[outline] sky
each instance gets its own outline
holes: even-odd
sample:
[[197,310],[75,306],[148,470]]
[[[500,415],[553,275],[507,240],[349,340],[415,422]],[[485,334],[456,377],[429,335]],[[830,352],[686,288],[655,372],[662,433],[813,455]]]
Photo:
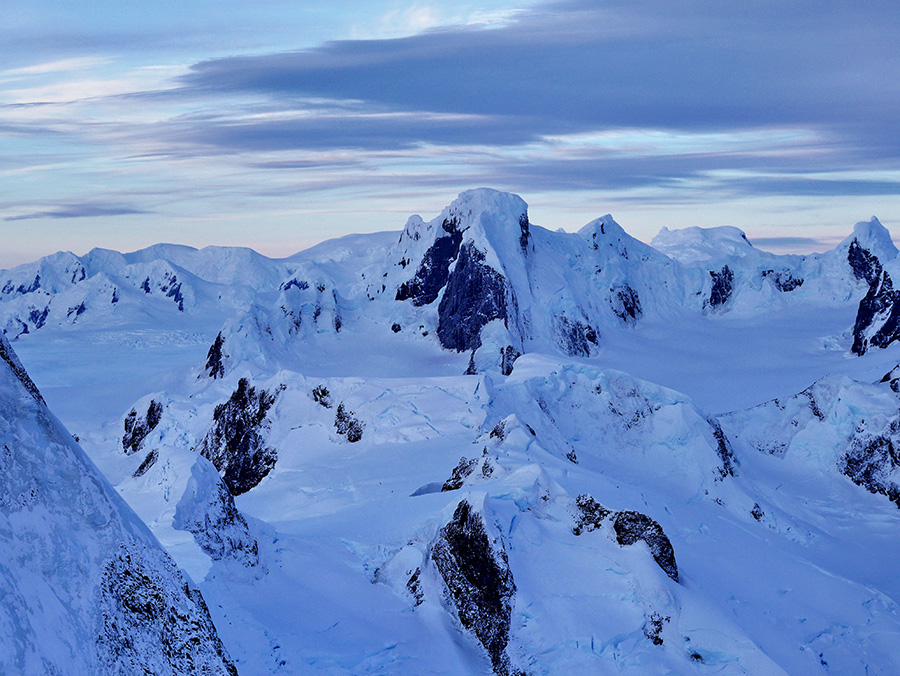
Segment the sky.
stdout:
[[648,242],[661,227],[736,225],[758,246],[780,253],[825,251],[873,214],[900,236],[900,5],[894,0],[757,0],[751,3],[716,0],[599,0],[440,2],[316,0],[206,0],[127,3],[116,0],[10,0],[0,5],[0,267],[9,267],[62,249],[81,254],[96,246],[126,251],[161,242],[250,246],[270,256],[285,256],[332,236],[401,228],[413,212],[432,219],[462,190],[484,186],[515,192],[528,202],[531,221],[552,229],[574,230],[608,212],[631,234]]

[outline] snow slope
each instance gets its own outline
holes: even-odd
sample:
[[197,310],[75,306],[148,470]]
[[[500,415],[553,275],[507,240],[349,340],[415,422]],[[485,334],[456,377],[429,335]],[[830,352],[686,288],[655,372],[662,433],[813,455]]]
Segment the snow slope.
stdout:
[[[647,674],[894,674],[900,665],[896,575],[900,430],[893,288],[897,251],[878,220],[861,223],[835,250],[812,256],[778,256],[756,249],[735,228],[662,232],[651,247],[632,238],[608,215],[573,233],[551,232],[531,223],[521,198],[480,188],[463,194],[430,222],[413,215],[402,232],[341,238],[277,262],[242,251],[156,247],[134,254],[90,254],[84,280],[69,285],[73,260],[41,273],[54,304],[99,275],[131,280],[116,288],[133,304],[32,328],[15,342],[47,398],[71,423],[93,461],[202,591],[224,644],[243,674]],[[8,326],[21,326],[38,267],[5,272],[12,288],[0,305]],[[182,310],[174,298],[169,270],[181,284]],[[96,380],[91,397],[79,394],[84,378]]]
[[4,600],[0,612],[0,672],[11,674],[237,674],[219,638],[200,593],[189,586],[137,516],[128,508],[52,414],[5,339],[0,337],[0,519],[0,595]]

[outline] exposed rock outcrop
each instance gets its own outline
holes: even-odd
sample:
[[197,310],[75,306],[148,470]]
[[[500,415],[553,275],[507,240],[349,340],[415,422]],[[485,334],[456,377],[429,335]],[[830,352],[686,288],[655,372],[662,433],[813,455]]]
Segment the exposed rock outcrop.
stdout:
[[884,495],[900,508],[900,449],[895,443],[895,439],[900,432],[900,421],[894,421],[885,433],[876,435],[863,432],[857,433],[850,441],[850,448],[839,458],[838,469],[856,484],[865,488],[871,493]]
[[124,421],[124,435],[122,439],[123,448],[126,454],[131,455],[139,450],[144,440],[158,425],[162,417],[163,405],[151,398],[146,415],[140,416],[134,408],[128,413]]
[[255,487],[273,468],[277,459],[277,451],[267,446],[263,436],[268,428],[266,416],[276,399],[278,392],[270,392],[252,387],[246,378],[242,378],[228,401],[215,407],[212,426],[198,446],[198,452],[211,461],[222,476],[231,494],[237,496]]
[[727,264],[717,271],[710,269],[709,274],[712,279],[712,285],[709,298],[706,303],[710,308],[718,308],[724,305],[731,298],[734,288],[734,276],[733,272]]
[[450,275],[450,267],[459,254],[462,237],[456,218],[449,217],[443,220],[442,228],[446,235],[437,238],[427,250],[418,269],[412,279],[400,285],[395,296],[397,301],[410,300],[417,306],[428,305],[436,300],[442,288],[446,285]]
[[335,428],[338,434],[345,437],[348,442],[353,443],[360,441],[362,438],[364,428],[364,424],[356,417],[354,412],[347,409],[342,401],[338,406],[335,416],[334,423]]
[[258,544],[249,531],[247,521],[236,507],[233,497],[213,466],[205,460],[198,459],[192,468],[191,476],[184,493],[176,508],[173,525],[176,529],[190,532],[201,549],[215,561],[232,560],[246,567],[253,567],[259,564]]
[[486,255],[468,241],[460,248],[457,263],[450,275],[438,309],[439,315],[437,333],[442,346],[459,352],[473,350],[481,346],[481,328],[495,319],[507,320],[507,287],[505,278],[498,272],[484,263]]
[[672,546],[668,538],[659,524],[648,516],[636,511],[621,511],[615,515],[614,526],[618,543],[622,545],[631,545],[639,541],[643,541],[649,546],[651,553],[659,566],[673,581],[678,582],[678,571]]
[[475,636],[487,652],[496,676],[507,676],[513,673],[507,653],[513,599],[516,588],[502,543],[491,544],[481,515],[464,499],[458,505],[450,522],[443,527],[431,547],[431,557],[447,587],[449,598],[463,627]]
[[228,356],[223,352],[224,338],[221,330],[208,350],[206,364],[204,370],[209,377],[215,379],[224,377],[225,373],[225,361]]
[[189,587],[169,559],[162,553],[123,544],[117,553],[106,562],[97,595],[101,621],[97,641],[99,673],[115,676],[132,676],[136,674],[152,674],[166,676],[201,674],[205,676],[237,676],[237,670],[219,638],[200,592]]

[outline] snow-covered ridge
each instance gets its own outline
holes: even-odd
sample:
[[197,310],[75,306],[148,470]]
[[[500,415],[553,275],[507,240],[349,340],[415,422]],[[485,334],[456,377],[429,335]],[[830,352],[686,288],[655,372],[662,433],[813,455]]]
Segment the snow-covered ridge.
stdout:
[[[701,673],[743,674],[892,673],[900,655],[891,637],[900,633],[897,576],[900,482],[897,379],[900,345],[892,343],[896,250],[877,220],[862,224],[835,250],[816,256],[777,256],[755,249],[733,229],[670,233],[671,255],[633,239],[607,214],[574,233],[552,232],[530,222],[524,200],[481,188],[463,194],[435,218],[410,217],[403,232],[343,237],[277,262],[242,251],[155,247],[135,255],[93,251],[89,257],[58,256],[53,293],[33,284],[37,268],[21,273],[0,305],[14,327],[20,308],[47,296],[48,319],[16,342],[37,382],[31,395],[21,374],[13,384],[29,406],[38,406],[37,386],[71,418],[87,452],[181,568],[199,585],[225,647],[242,672],[269,674],[444,674]],[[137,557],[129,549],[111,563],[100,587],[108,590]],[[141,584],[127,585],[128,599],[151,602]],[[66,322],[59,313],[80,298],[85,309]],[[128,641],[112,630],[103,645]],[[197,339],[168,344],[181,332]]]
[[92,675],[97,673],[238,674],[218,636],[200,592],[189,586],[142,522],[120,498],[45,405],[4,337],[0,337],[0,571],[0,595],[4,598],[0,613],[0,669],[3,673]]

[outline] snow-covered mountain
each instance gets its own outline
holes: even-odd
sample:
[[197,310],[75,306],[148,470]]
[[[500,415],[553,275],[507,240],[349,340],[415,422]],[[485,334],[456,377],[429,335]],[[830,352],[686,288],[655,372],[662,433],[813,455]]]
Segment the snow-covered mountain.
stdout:
[[[778,256],[756,249],[737,228],[665,230],[648,246],[631,237],[608,215],[573,233],[551,232],[531,223],[518,196],[482,189],[464,193],[432,221],[412,216],[401,233],[347,236],[278,261],[240,250],[160,246],[132,254],[95,251],[80,259],[64,253],[5,273],[0,315],[35,380],[117,491],[202,592],[225,648],[243,674],[568,674],[573,673],[894,674],[900,666],[900,594],[892,563],[900,552],[899,348],[892,287],[898,252],[878,220],[860,223],[835,250],[811,256]],[[41,327],[27,318],[32,308],[50,308]],[[118,291],[117,303],[99,291],[109,279]],[[86,307],[73,321],[63,310],[77,301]]]
[[46,406],[42,397],[4,337],[0,337],[0,568],[0,632],[0,672],[7,674],[223,674],[238,674],[218,636],[200,592],[183,577],[144,525],[120,498]]

